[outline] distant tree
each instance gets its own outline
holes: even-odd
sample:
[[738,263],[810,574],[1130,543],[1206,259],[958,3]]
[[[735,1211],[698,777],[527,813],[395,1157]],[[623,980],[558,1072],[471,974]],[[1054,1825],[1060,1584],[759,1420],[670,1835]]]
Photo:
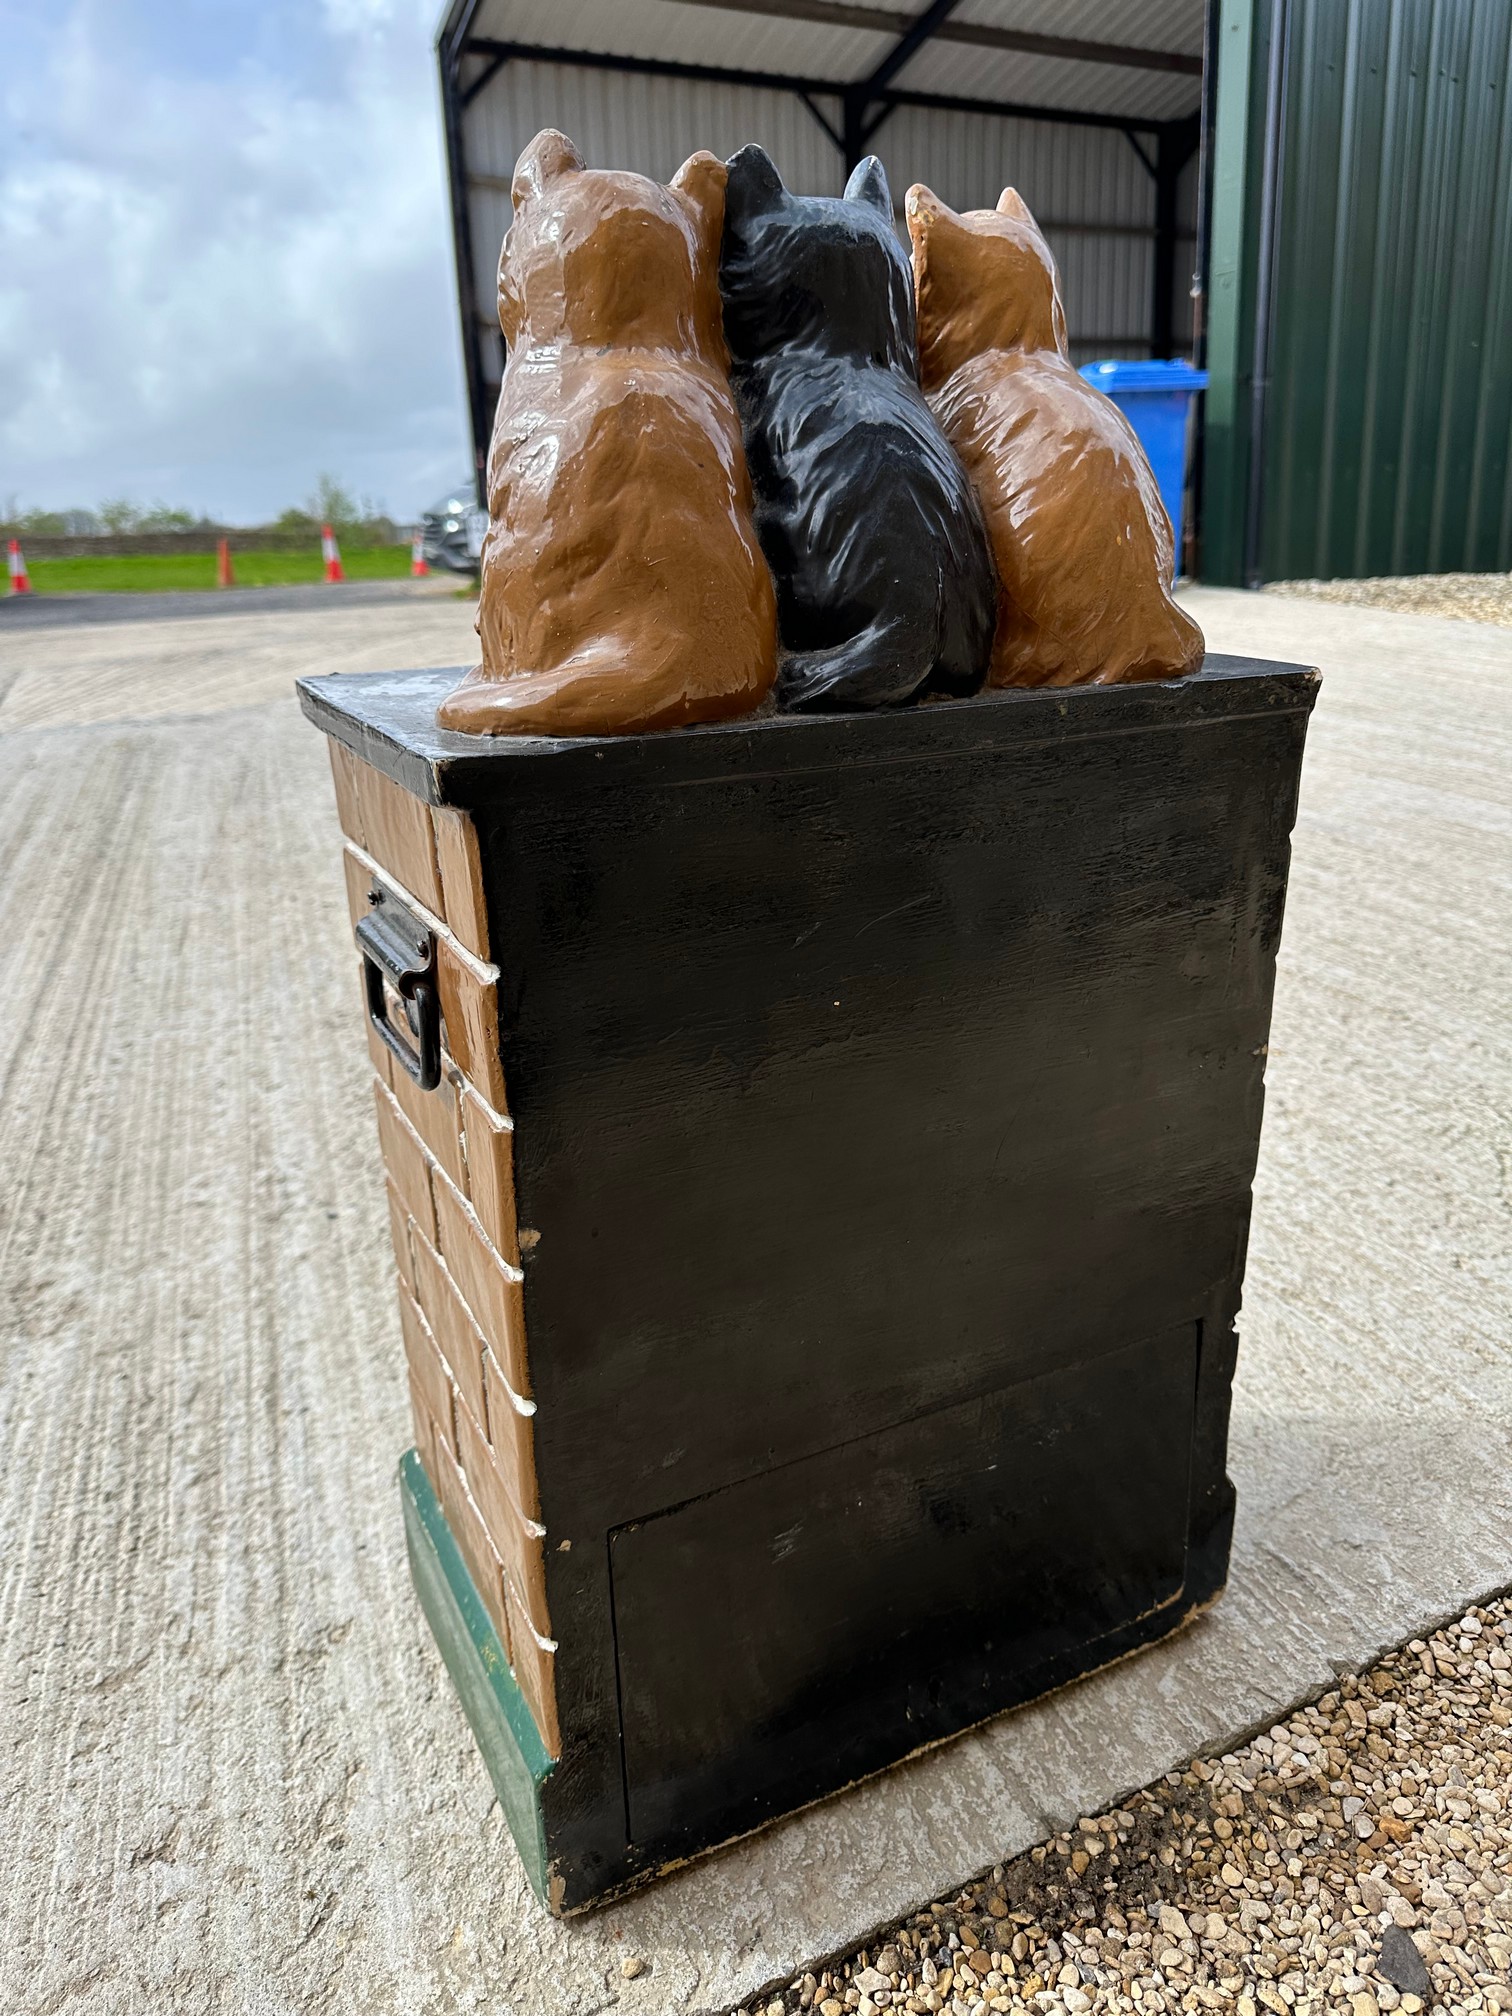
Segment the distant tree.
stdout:
[[13,496],[0,516],[0,523],[21,536],[82,538],[110,534],[169,532],[196,529],[207,524],[203,517],[180,507],[173,507],[160,500],[144,508],[124,498],[106,500],[96,511],[80,508],[52,511],[35,508],[23,510]]
[[183,508],[171,507],[160,500],[137,513],[134,530],[144,533],[173,532],[194,529],[197,515]]
[[317,534],[322,524],[329,524],[339,536],[371,543],[390,543],[398,536],[380,501],[369,498],[359,498],[344,484],[327,471],[318,476],[315,492],[301,505],[283,510],[274,522],[274,529],[286,534]]
[[321,472],[317,478],[316,492],[306,505],[309,515],[318,523],[328,523],[338,531],[357,527],[362,521],[362,510],[352,493],[329,472]]
[[68,529],[65,514],[33,508],[17,514],[14,520],[21,535],[40,538],[65,536]]

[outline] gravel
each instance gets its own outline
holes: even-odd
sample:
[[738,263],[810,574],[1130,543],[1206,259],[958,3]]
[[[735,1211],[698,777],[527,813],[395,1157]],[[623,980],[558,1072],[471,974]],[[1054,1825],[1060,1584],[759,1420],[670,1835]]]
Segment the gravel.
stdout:
[[966,2016],[1084,2016],[1103,2011],[1233,2011],[1235,2016],[1409,2016],[1430,2006],[1458,2012],[1512,2012],[1512,1602],[1473,1609],[1426,1641],[1417,1639],[1227,1756],[1194,1762],[909,1919],[841,1963],[802,1977],[733,2016],[853,2016],[889,2009]]
[[1284,581],[1267,584],[1267,592],[1282,596],[1307,598],[1512,627],[1512,574],[1448,574],[1353,579]]

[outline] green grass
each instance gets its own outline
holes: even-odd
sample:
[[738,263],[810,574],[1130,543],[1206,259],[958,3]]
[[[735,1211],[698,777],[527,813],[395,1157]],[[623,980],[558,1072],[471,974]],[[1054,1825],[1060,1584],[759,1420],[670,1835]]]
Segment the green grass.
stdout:
[[[216,589],[216,562],[213,555],[142,555],[123,557],[41,559],[27,563],[32,587],[38,593],[130,592]],[[308,551],[232,550],[233,571],[237,587],[259,587],[321,582],[325,574],[318,545]],[[410,547],[406,545],[343,549],[343,567],[349,581],[406,578],[410,569]]]

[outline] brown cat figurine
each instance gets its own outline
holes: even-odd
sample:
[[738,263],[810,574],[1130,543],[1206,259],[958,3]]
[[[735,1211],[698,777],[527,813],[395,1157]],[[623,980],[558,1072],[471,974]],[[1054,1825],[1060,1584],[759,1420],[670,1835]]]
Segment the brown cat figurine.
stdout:
[[934,412],[974,481],[992,544],[1000,587],[989,685],[1060,685],[1165,679],[1192,671],[1204,656],[1202,632],[1172,598],[1173,544],[1169,521],[1140,442],[1119,409],[1080,377],[1069,361],[1065,320],[1053,258],[1027,207],[1012,188],[1003,192],[997,210],[956,214],[920,184],[908,192],[906,211],[913,251],[921,380]]
[[724,719],[756,708],[776,679],[777,634],[774,586],[754,532],[751,487],[729,382],[718,281],[726,169],[711,153],[694,154],[667,187],[632,173],[589,170],[570,140],[547,129],[520,156],[512,186],[515,215],[501,251],[498,314],[509,347],[488,465],[490,525],[483,552],[479,618],[483,662],[440,705],[438,723],[451,730],[560,736],[636,732]]

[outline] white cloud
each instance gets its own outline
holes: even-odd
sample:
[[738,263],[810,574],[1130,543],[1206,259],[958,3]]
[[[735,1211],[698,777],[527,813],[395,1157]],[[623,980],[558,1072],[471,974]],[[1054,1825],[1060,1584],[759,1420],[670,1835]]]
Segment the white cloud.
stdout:
[[198,38],[175,39],[192,10],[173,0],[163,21],[141,0],[78,0],[31,37],[32,75],[12,72],[3,89],[12,141],[0,157],[0,496],[52,509],[120,494],[184,504],[235,520],[258,519],[305,495],[323,468],[407,518],[465,471],[469,461],[431,27],[436,0],[326,0],[323,7],[240,9],[243,47],[201,8]]

